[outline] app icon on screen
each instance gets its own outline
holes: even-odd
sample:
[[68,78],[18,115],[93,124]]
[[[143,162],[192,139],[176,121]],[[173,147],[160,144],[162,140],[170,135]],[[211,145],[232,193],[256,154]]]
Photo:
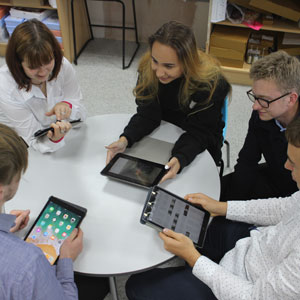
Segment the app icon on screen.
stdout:
[[37,227],[36,232],[40,232],[41,230],[41,228],[39,227]]
[[62,213],[61,212],[59,209],[56,213],[57,217],[58,216]]
[[75,218],[71,218],[71,223],[73,223],[77,220]]
[[55,236],[53,234],[50,238],[52,239],[50,240],[54,240],[55,238]]
[[66,232],[63,232],[62,235],[64,237],[66,237],[67,233],[66,235]]
[[63,217],[63,219],[67,219],[68,218],[68,214],[64,214]]
[[62,221],[61,221],[59,222],[59,226],[61,226],[65,223]]
[[47,228],[50,229],[51,229],[53,225],[51,224],[49,224]]
[[54,232],[57,233],[59,232],[59,229],[57,227]]
[[49,210],[50,212],[54,211],[54,207],[50,207]]
[[41,226],[45,225],[45,221],[41,221]]
[[67,225],[66,228],[68,230],[72,229],[71,228],[71,225]]
[[48,231],[44,232],[43,236],[44,234],[44,236],[48,236],[48,232],[46,232]]
[[52,221],[54,222],[58,219],[55,218],[53,218]]
[[48,219],[50,215],[48,214],[46,214],[45,217],[45,219]]
[[32,239],[36,239],[36,235],[32,235]]

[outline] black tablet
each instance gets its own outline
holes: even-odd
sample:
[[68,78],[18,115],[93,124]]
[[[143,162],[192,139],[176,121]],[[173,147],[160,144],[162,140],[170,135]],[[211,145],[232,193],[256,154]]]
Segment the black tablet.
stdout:
[[167,228],[179,233],[182,233],[189,237],[197,247],[201,248],[203,245],[210,216],[210,214],[201,207],[196,206],[185,200],[155,185],[149,192],[145,204],[141,217],[140,222],[155,228],[161,231],[163,228]]
[[110,162],[101,172],[102,175],[106,176],[123,181],[129,183],[148,188],[158,184],[167,171],[164,165],[153,162],[135,157],[127,155],[122,153],[117,153]]
[[56,261],[59,255],[60,248],[64,240],[70,235],[74,228],[78,227],[85,216],[87,211],[85,208],[57,198],[52,196],[51,196],[44,207],[36,220],[24,239],[27,243],[32,243],[40,248],[44,253],[48,261],[53,265]]
[[[41,137],[47,134],[49,130],[53,132],[54,132],[54,128],[52,127],[47,127],[49,128],[42,129],[35,132],[34,135],[35,138]],[[82,122],[81,119],[79,119],[75,120],[69,121],[70,125],[71,123],[73,127],[78,124]]]

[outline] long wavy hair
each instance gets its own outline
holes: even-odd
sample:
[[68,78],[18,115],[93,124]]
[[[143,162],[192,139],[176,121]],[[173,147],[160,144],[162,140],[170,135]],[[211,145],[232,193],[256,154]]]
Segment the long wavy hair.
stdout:
[[191,95],[200,90],[205,90],[209,91],[209,97],[205,100],[209,102],[214,92],[221,73],[220,67],[217,61],[213,58],[197,48],[195,37],[193,31],[187,26],[175,21],[171,21],[164,24],[152,35],[148,38],[149,49],[142,57],[138,67],[139,79],[137,84],[133,91],[133,93],[138,100],[150,100],[157,96],[159,81],[155,73],[152,69],[151,64],[152,59],[151,52],[154,41],[171,47],[176,51],[180,64],[182,65],[184,80],[180,89],[179,102],[181,106],[186,107]]

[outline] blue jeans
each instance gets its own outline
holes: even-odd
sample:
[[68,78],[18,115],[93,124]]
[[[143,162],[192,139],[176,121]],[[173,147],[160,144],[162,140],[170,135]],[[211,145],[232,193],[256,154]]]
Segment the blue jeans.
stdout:
[[[192,269],[188,266],[183,267],[157,268],[141,273],[132,275],[128,280],[126,284],[126,293],[129,300],[166,300],[168,299],[177,300],[189,299],[187,300],[215,300],[217,299],[212,292],[209,287],[192,274]],[[249,236],[252,225],[244,223],[229,221],[222,217],[215,217],[209,227],[203,249],[200,249],[200,253],[208,257],[217,263],[221,260],[225,253],[234,248],[236,242],[240,239]]]

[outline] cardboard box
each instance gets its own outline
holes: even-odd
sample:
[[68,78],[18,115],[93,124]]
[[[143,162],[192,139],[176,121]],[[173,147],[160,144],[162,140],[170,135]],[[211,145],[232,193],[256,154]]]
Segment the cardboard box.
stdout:
[[233,3],[248,9],[257,11],[258,12],[264,13],[268,13],[267,11],[259,9],[256,9],[250,5],[250,1],[252,0],[228,0],[229,3]]
[[27,5],[27,7],[31,5],[34,6],[41,6],[45,5],[46,0],[11,0],[11,3],[16,6],[23,6],[24,4],[25,8]]
[[263,15],[262,21],[263,25],[273,25],[274,19],[273,15],[269,14],[265,15]]
[[237,68],[242,68],[244,65],[244,61],[237,60],[224,58],[220,57],[215,57],[218,59],[222,66],[232,67]]
[[219,58],[219,57],[224,58],[236,60],[242,61],[244,62],[245,51],[240,51],[232,49],[217,47],[211,46],[210,49],[210,54]]
[[300,55],[300,45],[287,45],[282,43],[284,35],[282,32],[278,37],[278,42],[277,46],[278,50],[283,50],[289,54],[290,55]]
[[249,4],[254,7],[257,8],[265,10],[271,13],[273,13],[283,17],[291,20],[297,22],[300,20],[300,4],[299,0],[284,0],[286,1],[278,0],[251,0]]
[[234,27],[222,26],[215,25],[215,26],[210,38],[210,45],[216,47],[232,49],[242,52],[245,52],[247,45],[248,39],[251,32],[251,30],[247,28]]

